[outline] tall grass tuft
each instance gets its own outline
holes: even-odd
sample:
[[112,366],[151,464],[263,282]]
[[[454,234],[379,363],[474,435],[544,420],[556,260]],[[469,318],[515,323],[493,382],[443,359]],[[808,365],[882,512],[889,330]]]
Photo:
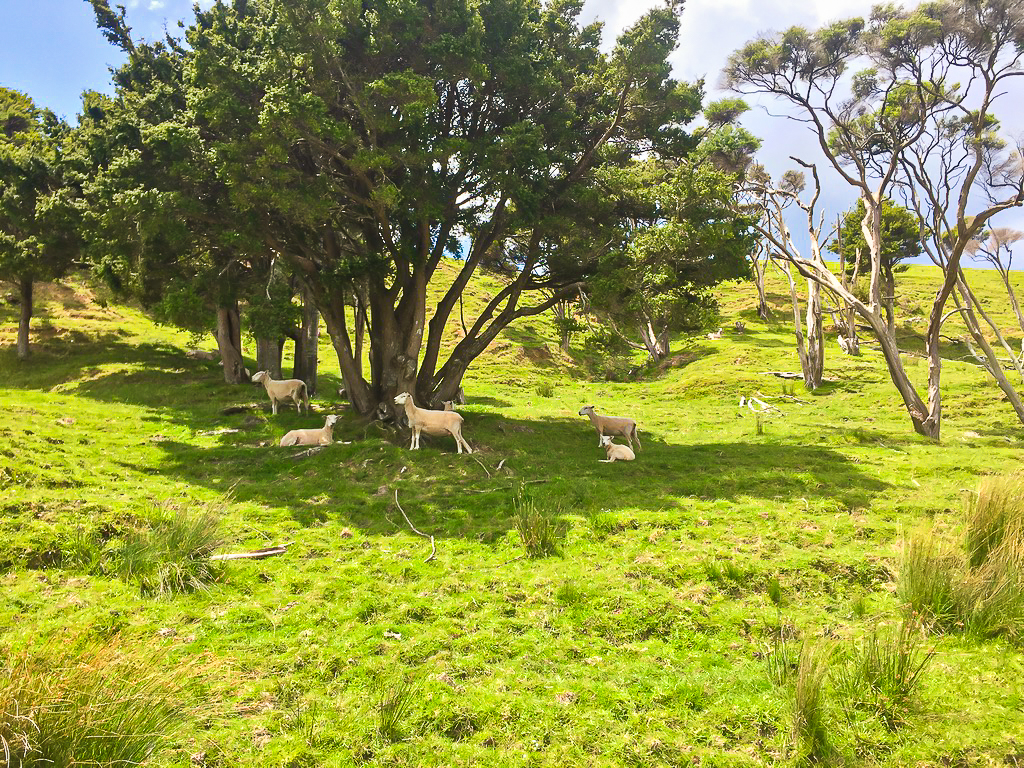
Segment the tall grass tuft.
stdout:
[[956,629],[960,620],[960,612],[955,591],[956,556],[944,548],[932,530],[915,534],[904,540],[897,591],[900,598],[913,615],[939,631],[951,631]]
[[520,491],[514,499],[515,511],[513,522],[528,556],[533,559],[559,554],[558,544],[565,534],[564,526],[559,522],[557,510],[550,510],[539,507],[532,498],[527,497]]
[[7,766],[27,768],[63,768],[73,766],[113,766],[136,765],[146,761],[161,748],[180,723],[181,670],[164,670],[153,664],[152,655],[127,656],[111,645],[93,645],[79,655],[55,644],[42,652],[0,655],[0,755]]
[[933,648],[925,648],[920,627],[909,621],[904,621],[897,631],[874,630],[854,653],[849,664],[837,668],[833,678],[839,699],[848,720],[852,722],[855,709],[876,714],[891,731],[906,723],[924,672],[936,653]]
[[221,578],[224,570],[223,565],[209,558],[224,541],[219,528],[223,504],[207,504],[194,513],[181,502],[168,502],[158,508],[149,528],[133,532],[125,537],[121,547],[114,555],[113,570],[124,580],[137,582],[143,595],[167,595],[190,592],[204,589]]
[[382,680],[378,682],[376,710],[377,718],[377,732],[380,737],[389,742],[393,743],[401,740],[402,736],[401,726],[411,708],[414,697],[417,691],[417,684],[405,675],[393,680]]
[[831,762],[834,752],[829,736],[825,698],[825,687],[830,665],[834,655],[830,647],[806,641],[801,650],[799,664],[795,674],[793,694],[793,722],[792,739],[795,752],[796,765],[813,765]]
[[905,541],[898,588],[899,594],[910,611],[937,631],[964,632],[981,637],[1003,636],[1017,643],[1024,641],[1024,501],[1018,496],[1024,489],[1024,482],[1019,475],[1006,478],[990,478],[982,482],[975,500],[968,506],[963,551],[944,551],[932,532],[919,533]]
[[983,565],[1004,542],[1024,541],[1024,476],[1013,475],[1006,477],[992,477],[982,480],[976,497],[972,499],[967,511],[966,546],[969,568],[977,568]]

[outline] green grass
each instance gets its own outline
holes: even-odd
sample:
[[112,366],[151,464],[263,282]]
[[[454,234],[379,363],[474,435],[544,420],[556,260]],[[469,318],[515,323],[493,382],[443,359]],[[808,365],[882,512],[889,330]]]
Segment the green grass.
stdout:
[[[748,330],[714,343],[698,336],[673,340],[672,363],[628,375],[641,356],[610,367],[614,382],[574,338],[572,356],[562,355],[550,317],[535,317],[501,335],[466,378],[465,436],[478,452],[458,457],[450,439],[436,438],[412,453],[406,440],[365,425],[341,403],[329,339],[321,337],[321,380],[312,415],[270,414],[262,390],[223,385],[218,366],[185,358],[188,335],[155,324],[134,308],[96,305],[83,285],[40,290],[34,359],[22,366],[13,357],[14,307],[0,307],[0,647],[16,655],[74,630],[175,676],[189,659],[205,659],[219,671],[203,681],[202,708],[190,707],[148,764],[156,766],[454,765],[539,766],[783,765],[793,761],[793,685],[804,640],[861,648],[879,624],[898,622],[904,605],[896,583],[904,531],[928,528],[944,546],[965,556],[964,490],[1021,466],[1023,431],[999,392],[956,344],[945,345],[943,441],[937,445],[914,436],[875,346],[847,359],[829,333],[825,386],[813,394],[761,372],[798,369],[781,284],[768,285],[776,320],[759,322],[753,285],[723,286],[721,326],[742,318]],[[887,766],[998,765],[1017,751],[1024,725],[1024,658],[1006,637],[967,633],[943,637],[894,734],[865,715],[848,722],[827,675],[821,693],[830,747],[848,761]],[[117,575],[115,553],[153,528],[155,509],[217,510],[219,552],[290,543],[286,556],[233,562],[201,589],[161,594]],[[636,462],[607,464],[580,406],[593,403],[603,412],[637,418],[644,443]],[[911,353],[924,348],[911,308],[928,304],[937,273],[915,267],[898,277],[901,344]],[[524,483],[534,506],[555,524],[557,556],[529,557],[517,526],[516,493]],[[303,459],[275,446],[285,430],[321,424],[326,413],[339,413],[338,443]],[[390,731],[380,719],[396,681],[416,681]],[[780,408],[758,430],[753,415],[737,408],[740,395],[761,397]],[[1013,317],[998,303],[997,276],[979,273],[978,290],[1003,322]],[[466,299],[469,322],[499,283],[491,281]],[[394,508],[394,491],[416,528],[435,537],[437,557]],[[785,642],[774,683],[766,672],[766,653]],[[255,409],[224,416],[225,405],[256,405]],[[924,384],[926,365],[910,365],[911,377]],[[953,340],[961,333],[953,317],[944,331]]]

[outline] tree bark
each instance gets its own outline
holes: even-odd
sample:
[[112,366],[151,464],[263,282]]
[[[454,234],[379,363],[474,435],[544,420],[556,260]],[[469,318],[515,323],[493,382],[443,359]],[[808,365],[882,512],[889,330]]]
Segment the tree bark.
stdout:
[[242,383],[248,381],[242,356],[240,318],[237,302],[217,309],[217,328],[215,334],[221,358],[225,382],[232,384]]
[[30,355],[29,337],[30,329],[30,323],[33,312],[33,303],[34,283],[32,277],[22,277],[19,282],[20,296],[20,312],[17,342],[17,359],[26,360]]
[[283,347],[283,339],[267,338],[256,338],[257,358],[256,365],[259,370],[267,370],[273,379],[283,379],[281,359]]
[[317,388],[318,360],[319,312],[315,301],[309,290],[304,284],[300,284],[300,295],[302,300],[303,312],[302,325],[296,342],[293,369],[293,377],[306,382],[307,392],[310,397],[314,396]]

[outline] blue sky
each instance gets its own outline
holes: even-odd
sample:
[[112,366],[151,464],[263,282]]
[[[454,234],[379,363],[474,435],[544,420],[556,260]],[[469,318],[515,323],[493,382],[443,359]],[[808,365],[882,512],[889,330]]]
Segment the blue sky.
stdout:
[[[123,61],[122,53],[108,43],[96,27],[91,4],[83,0],[0,0],[0,85],[27,92],[38,105],[48,107],[74,123],[83,90],[111,91],[109,68]],[[716,90],[720,72],[729,53],[762,32],[798,24],[814,28],[837,18],[869,13],[873,0],[688,0],[683,16],[679,48],[672,57],[676,76],[688,80],[705,77],[710,99],[725,95]],[[809,134],[792,122],[767,114],[768,101],[756,106],[744,119],[744,124],[764,141],[761,160],[775,176],[794,166],[790,154],[821,163]],[[166,28],[176,34],[178,20],[191,18],[192,0],[123,0],[133,35],[151,39],[163,36]],[[587,0],[583,13],[585,22],[598,18],[605,21],[609,48],[616,33],[661,0]],[[832,218],[856,200],[850,188],[822,167],[823,205]],[[1012,135],[1024,133],[1024,99],[1008,97],[998,110]],[[1024,213],[1018,209],[997,220],[996,224],[1024,229]],[[201,0],[207,8],[214,0]]]

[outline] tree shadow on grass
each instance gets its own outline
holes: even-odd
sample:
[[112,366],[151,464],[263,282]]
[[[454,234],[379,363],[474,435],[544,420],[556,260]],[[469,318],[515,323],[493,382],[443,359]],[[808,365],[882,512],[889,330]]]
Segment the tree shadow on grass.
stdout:
[[873,496],[889,487],[837,452],[817,446],[733,442],[687,445],[670,444],[646,434],[636,462],[603,464],[592,433],[570,418],[509,419],[497,414],[475,413],[465,434],[478,450],[474,455],[456,455],[451,438],[436,438],[418,452],[406,450],[407,437],[357,439],[361,428],[349,420],[342,422],[341,439],[357,438],[350,445],[334,444],[307,458],[294,458],[301,451],[266,445],[261,433],[232,433],[219,436],[217,445],[205,447],[170,441],[159,444],[166,454],[158,472],[197,485],[226,491],[231,486],[234,500],[279,509],[302,525],[330,521],[358,528],[368,534],[391,534],[402,521],[394,506],[395,489],[418,527],[447,538],[496,540],[513,528],[513,498],[520,484],[549,508],[587,515],[605,509],[666,510],[687,520],[694,500],[757,503],[773,506],[798,499],[835,502],[847,508],[869,507]]

